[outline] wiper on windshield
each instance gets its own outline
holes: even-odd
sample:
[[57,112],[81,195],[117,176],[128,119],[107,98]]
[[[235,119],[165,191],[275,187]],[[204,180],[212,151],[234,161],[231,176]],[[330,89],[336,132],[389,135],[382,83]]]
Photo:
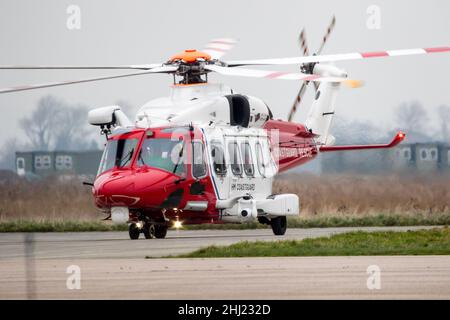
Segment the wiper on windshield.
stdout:
[[142,148],[139,153],[138,160],[139,161],[140,160],[141,161],[143,165],[147,165],[145,162],[143,157],[142,156]]
[[175,165],[173,170],[172,173],[175,173],[176,172],[181,160],[183,156],[184,148],[184,143],[183,143],[179,153],[179,156],[176,164]]
[[[132,156],[134,152],[134,148],[132,148],[119,162],[119,163],[118,167],[122,167],[126,165],[132,158]],[[126,161],[123,163],[121,162]]]

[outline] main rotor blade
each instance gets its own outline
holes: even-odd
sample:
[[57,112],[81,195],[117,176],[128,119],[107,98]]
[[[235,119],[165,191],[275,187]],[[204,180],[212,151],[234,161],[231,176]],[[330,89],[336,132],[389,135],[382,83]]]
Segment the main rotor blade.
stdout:
[[106,66],[85,66],[63,65],[56,66],[48,65],[0,65],[0,70],[122,70],[148,70],[163,66],[160,64],[145,64],[143,65],[128,65]]
[[314,87],[315,89],[316,94],[319,89],[319,84],[317,82],[313,82]]
[[113,79],[144,75],[148,74],[157,73],[169,73],[177,71],[177,67],[171,66],[162,66],[164,67],[157,68],[147,71],[119,75],[90,78],[78,80],[73,80],[58,82],[53,82],[41,84],[20,86],[0,89],[0,94],[7,93],[37,89],[52,87],[67,85],[97,81]]
[[310,56],[309,51],[307,43],[305,29],[302,29],[301,33],[300,33],[298,41],[299,41],[299,45],[302,51],[304,57],[305,56]]
[[[336,23],[336,20],[335,16],[333,16],[329,26],[323,38],[320,46],[317,52],[316,51],[316,55],[320,55],[324,47],[330,36],[330,35],[334,28]],[[317,93],[319,87],[318,83],[314,82],[314,86]]]
[[219,59],[232,49],[237,42],[236,40],[229,38],[220,38],[218,39],[214,39],[210,41],[202,51],[210,55],[212,59]]
[[[301,87],[292,106],[288,116],[288,121],[291,121],[295,113],[303,98],[303,96],[309,83],[308,81],[302,83]],[[305,28],[304,30],[303,28],[299,36],[299,45],[302,51],[303,56],[309,56],[309,49],[307,44]],[[317,90],[319,83],[317,82],[313,82]]]
[[330,35],[334,28],[336,23],[336,19],[334,15],[332,18],[332,20],[327,30],[325,35],[322,39],[321,45],[316,53],[319,56],[323,49],[325,44],[329,38]]
[[290,73],[273,71],[265,70],[261,70],[238,68],[233,68],[225,67],[214,65],[206,65],[204,68],[208,70],[216,72],[224,75],[233,76],[251,77],[260,78],[291,80],[313,81],[324,82],[346,82],[350,83],[355,80],[350,80],[346,78],[338,77],[322,77],[324,76],[306,74],[298,72],[299,73]]
[[435,47],[433,48],[405,49],[401,50],[393,50],[376,52],[354,53],[327,55],[322,55],[302,57],[277,58],[273,59],[242,60],[236,61],[228,61],[227,64],[229,67],[233,67],[249,65],[291,65],[318,62],[330,62],[354,60],[369,58],[387,57],[400,56],[417,55],[433,53],[450,52],[450,47]]
[[[303,98],[303,96],[309,83],[308,81],[302,83],[301,87],[292,106],[288,116],[288,121],[291,121],[295,113]],[[309,49],[307,44],[305,28],[304,30],[303,28],[299,36],[299,45],[302,51],[303,56],[309,56]],[[318,82],[313,82],[317,90],[318,86],[319,86]]]
[[306,92],[306,87],[307,89],[308,82],[303,82],[302,85],[292,106],[288,116],[288,120],[289,122],[292,121],[293,118],[297,110],[297,109],[301,102],[303,98],[304,93]]
[[[303,82],[301,87],[293,104],[289,113],[288,117],[288,121],[292,121],[293,118],[301,102],[306,91],[307,86],[309,82]],[[322,52],[323,48],[335,26],[336,20],[335,16],[333,16],[330,24],[327,29],[325,36],[322,39],[321,45],[316,53],[318,56]],[[303,29],[299,36],[299,45],[302,50],[303,56],[309,56],[309,49],[307,44],[306,35],[305,29]],[[318,91],[319,86],[319,82],[313,82],[316,92]]]

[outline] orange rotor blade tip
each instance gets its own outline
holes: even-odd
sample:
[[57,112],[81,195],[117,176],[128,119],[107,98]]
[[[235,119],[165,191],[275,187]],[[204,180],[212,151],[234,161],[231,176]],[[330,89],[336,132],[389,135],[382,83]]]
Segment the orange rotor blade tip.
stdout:
[[344,81],[345,85],[350,88],[359,88],[363,86],[364,84],[364,82],[360,80],[356,80],[351,79]]

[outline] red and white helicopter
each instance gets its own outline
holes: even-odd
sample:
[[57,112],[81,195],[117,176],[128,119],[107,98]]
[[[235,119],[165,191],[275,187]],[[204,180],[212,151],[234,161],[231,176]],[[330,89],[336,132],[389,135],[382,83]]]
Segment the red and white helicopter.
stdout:
[[[91,110],[88,117],[91,124],[100,127],[107,138],[106,146],[92,190],[96,206],[111,216],[114,223],[129,223],[130,239],[137,239],[142,232],[146,238],[164,238],[170,225],[179,228],[183,224],[259,222],[270,225],[275,235],[284,235],[287,227],[287,216],[299,215],[299,197],[294,194],[273,194],[272,186],[275,175],[312,160],[321,152],[395,147],[406,135],[400,131],[389,144],[336,146],[334,137],[329,132],[335,109],[335,98],[342,84],[357,88],[359,82],[348,78],[346,72],[329,63],[348,60],[449,52],[450,47],[398,50],[377,52],[319,55],[335,23],[334,18],[317,53],[309,56],[303,31],[299,39],[305,56],[288,58],[230,61],[221,60],[224,53],[233,47],[234,41],[230,39],[218,39],[211,42],[203,51],[187,50],[173,56],[165,63],[119,66],[0,66],[0,69],[110,69],[133,70],[132,73],[70,81],[1,89],[0,93],[4,93],[110,79],[161,73],[172,74],[173,80],[170,96],[150,101],[140,108],[133,122],[116,105]],[[259,98],[237,93],[224,84],[208,83],[208,75],[211,71],[224,75],[300,81],[304,81],[289,116],[289,121],[275,120],[268,106]],[[316,95],[305,124],[290,122],[309,82],[316,85]],[[300,65],[301,72],[290,73],[244,68],[261,65]]]

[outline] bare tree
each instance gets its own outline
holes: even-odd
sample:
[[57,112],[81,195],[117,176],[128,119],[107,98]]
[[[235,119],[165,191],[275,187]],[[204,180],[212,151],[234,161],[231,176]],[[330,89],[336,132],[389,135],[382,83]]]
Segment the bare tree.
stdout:
[[348,120],[338,116],[336,116],[332,125],[331,134],[336,137],[336,142],[340,144],[353,144],[358,143],[362,144],[369,143],[374,143],[383,138],[383,134],[371,121]]
[[39,102],[35,110],[27,117],[20,120],[20,126],[24,131],[29,141],[30,148],[37,150],[50,150],[54,149],[63,150],[77,150],[92,149],[93,147],[90,135],[94,132],[94,128],[90,128],[87,120],[88,108],[83,105],[70,105],[63,101],[51,96],[44,96]]
[[73,107],[68,106],[62,109],[58,116],[57,123],[55,126],[55,130],[54,145],[56,150],[76,150],[83,149],[87,144],[85,141],[88,135],[87,124],[88,126],[87,115],[88,111],[86,107],[82,105],[78,105]]
[[438,112],[441,125],[442,137],[444,142],[449,143],[450,143],[450,127],[449,129],[450,123],[450,107],[445,105],[442,105],[438,108]]
[[21,147],[17,139],[18,138],[11,138],[6,141],[2,146],[0,153],[0,169],[15,170],[15,152],[19,150]]
[[28,138],[32,148],[40,150],[49,150],[54,135],[54,131],[57,125],[58,118],[62,108],[65,108],[65,103],[52,96],[48,95],[39,100],[37,108],[32,112],[30,116],[21,119],[19,123],[20,126]]
[[403,103],[395,109],[395,119],[399,129],[406,131],[409,142],[420,142],[427,141],[431,140],[434,133],[431,126],[429,124],[430,119],[429,118],[426,110],[420,102],[414,101],[410,103]]
[[406,130],[411,130],[411,129],[419,131],[424,131],[429,121],[429,119],[426,111],[422,104],[416,101],[409,103],[403,103],[396,108],[395,113],[396,120],[398,125]]

